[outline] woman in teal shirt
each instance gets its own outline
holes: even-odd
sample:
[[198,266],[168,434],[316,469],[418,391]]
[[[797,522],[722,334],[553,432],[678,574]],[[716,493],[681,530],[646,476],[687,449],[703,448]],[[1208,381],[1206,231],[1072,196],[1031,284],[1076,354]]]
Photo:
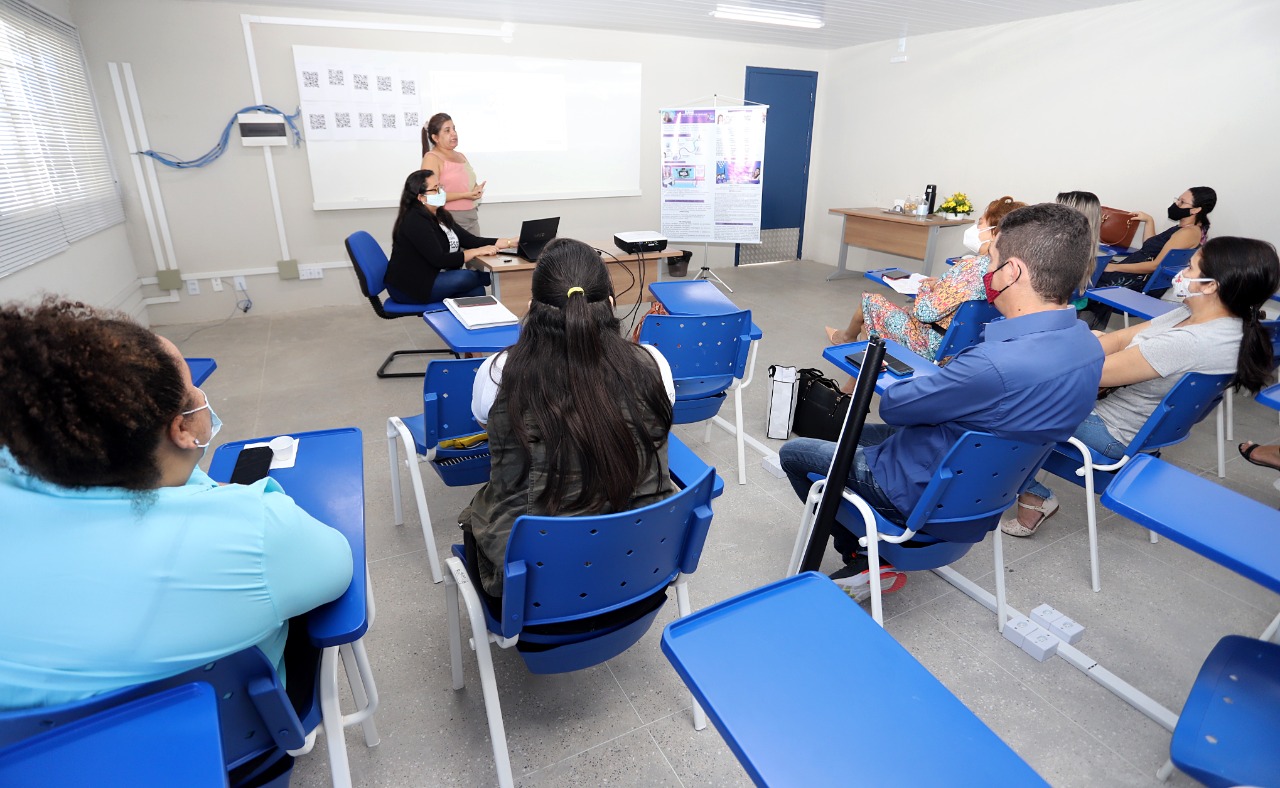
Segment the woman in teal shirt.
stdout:
[[0,306],[0,513],[0,710],[53,705],[172,675],[257,644],[281,673],[289,619],[339,596],[350,583],[353,558],[342,534],[307,515],[269,478],[250,485],[218,485],[197,467],[220,424],[203,392],[194,386],[178,348],[122,316],[100,314],[82,305],[48,300],[39,306]]

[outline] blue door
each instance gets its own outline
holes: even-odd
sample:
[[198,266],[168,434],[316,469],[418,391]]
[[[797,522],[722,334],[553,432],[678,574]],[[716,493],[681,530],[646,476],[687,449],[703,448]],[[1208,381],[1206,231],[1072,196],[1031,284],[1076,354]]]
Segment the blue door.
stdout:
[[754,67],[746,67],[745,97],[747,101],[769,105],[766,131],[760,245],[737,246],[734,264],[799,259],[802,243],[818,72]]

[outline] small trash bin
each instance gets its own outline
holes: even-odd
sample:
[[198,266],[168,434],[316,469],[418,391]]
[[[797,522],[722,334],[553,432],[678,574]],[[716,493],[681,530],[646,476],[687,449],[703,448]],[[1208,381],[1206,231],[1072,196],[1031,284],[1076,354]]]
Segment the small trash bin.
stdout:
[[684,250],[679,258],[668,258],[668,274],[673,277],[686,277],[690,260],[692,256],[692,251]]

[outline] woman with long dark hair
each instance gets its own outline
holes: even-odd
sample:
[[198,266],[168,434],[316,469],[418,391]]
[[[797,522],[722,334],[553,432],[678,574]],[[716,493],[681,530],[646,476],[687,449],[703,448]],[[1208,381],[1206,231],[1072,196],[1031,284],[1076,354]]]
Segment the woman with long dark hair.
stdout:
[[532,275],[532,298],[516,344],[485,361],[478,370],[473,395],[473,415],[487,425],[492,462],[490,478],[459,518],[465,533],[469,566],[477,570],[482,589],[492,604],[501,595],[506,546],[514,521],[522,514],[575,516],[599,514],[644,507],[674,493],[667,466],[667,437],[671,427],[674,386],[669,365],[656,349],[624,340],[615,312],[611,280],[596,250],[580,241],[558,238],[546,246]]
[[[1175,277],[1171,286],[1183,300],[1183,305],[1146,323],[1108,334],[1097,333],[1106,354],[1100,386],[1111,391],[1096,403],[1092,413],[1076,431],[1075,437],[1106,457],[1119,460],[1162,398],[1187,373],[1234,374],[1234,388],[1256,393],[1268,379],[1273,364],[1271,337],[1260,321],[1262,304],[1280,287],[1280,259],[1271,243],[1232,236],[1211,239],[1192,257],[1190,266]],[[1034,482],[1000,523],[1003,532],[1015,536],[1029,536],[1059,508],[1050,488]]]
[[[1217,196],[1215,190],[1206,186],[1196,186],[1184,191],[1167,209],[1167,218],[1175,224],[1161,233],[1155,233],[1155,220],[1149,213],[1137,212],[1136,217],[1144,223],[1144,242],[1137,251],[1107,265],[1098,282],[1097,287],[1120,286],[1140,291],[1170,251],[1182,249],[1196,249],[1204,244],[1210,228],[1209,213],[1216,207]],[[1094,329],[1104,330],[1114,309],[1098,302],[1091,301],[1082,315]],[[1163,295],[1164,290],[1151,292],[1157,296]]]
[[478,237],[459,226],[444,206],[444,193],[436,173],[430,170],[419,170],[409,175],[405,182],[393,231],[393,248],[385,278],[388,293],[396,300],[407,303],[437,302],[445,298],[482,295],[490,280],[489,273],[463,268],[477,257],[491,255],[517,246],[518,238],[494,238]]

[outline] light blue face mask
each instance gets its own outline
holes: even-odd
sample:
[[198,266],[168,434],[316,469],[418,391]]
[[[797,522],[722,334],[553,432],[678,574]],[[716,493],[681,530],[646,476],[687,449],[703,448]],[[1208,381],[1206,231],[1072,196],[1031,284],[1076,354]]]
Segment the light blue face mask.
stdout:
[[191,410],[183,411],[182,415],[186,416],[191,415],[202,410],[208,409],[210,414],[211,422],[211,433],[208,441],[202,444],[197,442],[194,447],[202,449],[202,458],[204,452],[212,442],[218,433],[222,425],[222,421],[212,408],[206,393],[197,388],[205,399],[205,404],[197,408]]

